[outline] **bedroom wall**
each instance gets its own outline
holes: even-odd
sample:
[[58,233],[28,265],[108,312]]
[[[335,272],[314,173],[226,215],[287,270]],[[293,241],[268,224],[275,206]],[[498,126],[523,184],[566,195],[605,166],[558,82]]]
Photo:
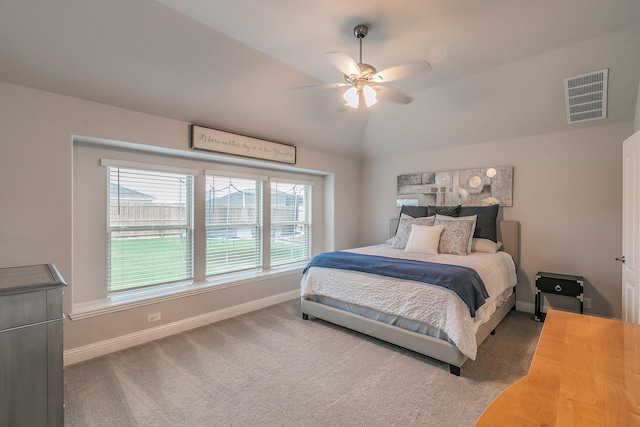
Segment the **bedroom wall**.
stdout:
[[637,100],[636,103],[635,113],[634,122],[634,132],[636,132],[640,131],[640,83],[639,83]]
[[[0,82],[0,202],[0,267],[47,263],[54,263],[68,283],[64,303],[65,313],[71,313],[73,292],[84,284],[74,282],[72,249],[73,217],[73,135],[137,143],[143,146],[188,151],[188,123],[150,115]],[[132,334],[142,336],[149,326],[146,322],[146,312],[163,311],[163,320],[152,325],[157,328],[170,321],[179,322],[212,311],[227,310],[257,300],[295,292],[298,288],[300,275],[292,274],[285,278],[260,280],[213,293],[163,302],[156,307],[138,308],[76,321],[65,320],[65,351]],[[359,192],[360,164],[356,161],[299,148],[297,167],[325,175],[325,193],[324,214],[314,219],[314,223],[320,224],[318,238],[324,241],[323,250],[341,249],[356,246],[358,238],[359,200],[353,196]],[[136,161],[135,155],[127,160]]]
[[[585,276],[585,296],[592,299],[592,309],[585,312],[596,315],[621,318],[621,267],[614,259],[621,252],[622,184],[622,141],[633,133],[633,122],[624,123],[516,139],[506,140],[415,154],[365,160],[363,167],[363,191],[361,233],[363,245],[379,243],[387,238],[389,219],[398,215],[399,208],[395,206],[396,190],[396,178],[399,174],[496,166],[514,166],[514,180],[513,207],[501,208],[503,219],[521,221],[521,262],[518,274],[517,298],[519,310],[533,312],[535,275],[539,270]],[[558,308],[577,309],[577,302],[553,295],[550,303]]]

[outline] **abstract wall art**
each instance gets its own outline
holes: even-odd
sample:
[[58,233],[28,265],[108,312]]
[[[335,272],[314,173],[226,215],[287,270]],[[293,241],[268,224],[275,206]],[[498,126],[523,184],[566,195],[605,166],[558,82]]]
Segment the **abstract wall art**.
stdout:
[[491,167],[454,171],[428,172],[403,175],[397,176],[397,205],[425,206],[430,205],[441,206],[448,205],[485,206],[496,204],[503,206],[513,206],[513,167]]

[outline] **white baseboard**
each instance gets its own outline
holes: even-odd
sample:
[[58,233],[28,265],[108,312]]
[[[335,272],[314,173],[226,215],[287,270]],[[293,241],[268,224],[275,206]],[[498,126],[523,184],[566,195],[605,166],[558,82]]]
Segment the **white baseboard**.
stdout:
[[524,312],[533,313],[535,312],[535,304],[533,303],[516,301],[516,310]]
[[72,349],[64,352],[64,365],[67,366],[130,347],[148,342],[233,317],[287,301],[299,298],[300,290],[294,290],[288,292],[226,308],[190,318],[111,339]]

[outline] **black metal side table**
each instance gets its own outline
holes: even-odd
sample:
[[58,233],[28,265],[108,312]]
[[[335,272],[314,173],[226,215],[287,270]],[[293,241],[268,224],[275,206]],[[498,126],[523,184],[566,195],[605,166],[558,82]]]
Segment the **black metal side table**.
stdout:
[[559,295],[573,297],[577,298],[580,304],[580,314],[583,314],[583,300],[584,280],[583,276],[569,275],[545,272],[538,272],[536,276],[536,282],[535,309],[534,320],[543,322],[546,316],[542,311],[542,292]]

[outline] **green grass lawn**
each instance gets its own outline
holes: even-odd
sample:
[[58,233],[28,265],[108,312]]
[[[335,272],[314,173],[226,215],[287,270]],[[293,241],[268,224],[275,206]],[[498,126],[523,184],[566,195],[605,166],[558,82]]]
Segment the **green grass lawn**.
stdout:
[[[189,251],[185,249],[186,240],[178,237],[160,238],[128,239],[112,240],[111,245],[111,272],[110,291],[116,291],[157,284],[192,279],[192,261],[188,257]],[[257,267],[252,261],[256,252],[261,250],[253,240],[228,239],[207,239],[207,275],[211,275]],[[282,256],[293,261],[303,260],[304,253],[302,245],[286,241],[272,240],[271,247],[273,255]],[[243,259],[247,259],[248,263],[238,263]]]
[[186,257],[190,251],[185,251],[185,240],[176,237],[168,238],[152,238],[111,240],[111,273],[110,290],[114,291],[155,284],[189,279],[191,275],[192,261]]

